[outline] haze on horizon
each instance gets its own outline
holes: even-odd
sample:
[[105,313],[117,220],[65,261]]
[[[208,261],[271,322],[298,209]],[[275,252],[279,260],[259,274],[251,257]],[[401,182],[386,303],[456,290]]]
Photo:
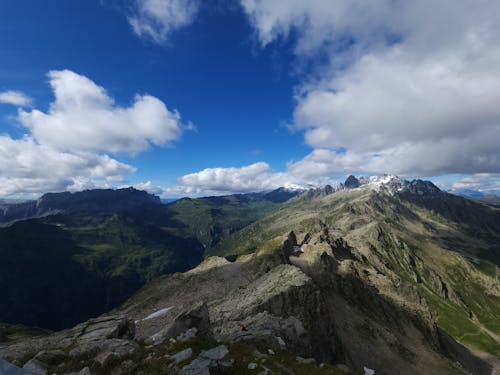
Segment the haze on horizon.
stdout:
[[0,197],[35,197],[45,192],[131,185],[165,197],[190,196],[267,190],[283,186],[316,186],[343,180],[347,174],[366,175],[387,174],[430,178],[442,188],[456,192],[468,190],[500,195],[500,28],[500,2],[493,0],[377,1],[345,0],[326,1],[274,0],[119,0],[22,2],[4,2],[0,8]]

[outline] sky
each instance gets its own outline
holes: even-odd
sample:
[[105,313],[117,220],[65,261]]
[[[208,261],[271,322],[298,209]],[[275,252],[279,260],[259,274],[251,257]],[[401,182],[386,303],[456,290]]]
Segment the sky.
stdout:
[[267,190],[282,186],[299,187],[319,186],[343,180],[347,174],[365,175],[396,174],[406,178],[425,178],[452,192],[471,191],[500,194],[500,28],[500,3],[496,0],[308,0],[75,0],[4,1],[0,5],[0,197],[36,197],[46,192],[132,186],[166,197],[195,196]]

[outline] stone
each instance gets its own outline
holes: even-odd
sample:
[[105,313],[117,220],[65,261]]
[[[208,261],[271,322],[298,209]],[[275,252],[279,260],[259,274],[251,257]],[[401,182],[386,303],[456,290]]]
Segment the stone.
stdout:
[[60,350],[44,350],[37,353],[37,355],[33,358],[47,365],[47,367],[52,366],[58,365],[63,362],[66,357],[66,355],[64,351]]
[[184,350],[173,355],[171,355],[167,356],[167,358],[173,361],[173,365],[175,365],[188,359],[192,357],[193,352],[191,348],[188,348]]
[[135,352],[139,347],[135,342],[129,340],[115,339],[105,340],[102,351],[95,359],[96,361],[100,363],[104,366],[111,360],[116,358],[120,359]]
[[44,363],[34,358],[29,361],[23,366],[23,369],[31,372],[32,374],[37,375],[43,375],[47,374],[47,372],[48,366]]
[[181,342],[185,342],[194,339],[197,335],[198,329],[195,327],[193,327],[180,334],[176,339]]
[[209,350],[203,351],[201,352],[199,356],[205,358],[212,360],[220,360],[224,358],[229,352],[229,351],[225,345],[221,345],[216,347]]
[[268,353],[271,355],[275,355],[275,353],[272,349],[268,349]]
[[315,359],[313,358],[305,358],[298,356],[296,357],[296,361],[302,364],[310,364],[315,363]]
[[[203,301],[194,306],[191,310],[180,313],[174,320],[174,322],[146,339],[146,344],[150,344],[157,345],[162,343],[166,340],[173,338],[177,338],[177,340],[188,341],[196,336],[191,333],[196,333],[203,337],[212,337],[211,325],[209,315],[208,306]],[[193,330],[194,327],[196,331]]]
[[209,366],[211,365],[211,361],[208,359],[201,358],[197,358],[194,360],[189,364],[183,367],[180,372],[181,375],[210,375]]
[[247,367],[248,367],[248,369],[252,370],[256,369],[258,365],[256,363],[250,362],[252,363],[249,363]]

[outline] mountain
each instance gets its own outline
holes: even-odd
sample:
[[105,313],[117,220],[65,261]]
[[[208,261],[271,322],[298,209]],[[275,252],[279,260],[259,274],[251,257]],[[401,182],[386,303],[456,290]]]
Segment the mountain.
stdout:
[[222,256],[248,254],[264,254],[269,252],[285,239],[292,229],[299,237],[312,236],[326,229],[333,240],[340,237],[348,243],[361,268],[356,271],[364,282],[392,296],[397,300],[409,302],[404,290],[412,290],[419,299],[425,300],[440,327],[462,343],[477,351],[500,355],[500,286],[498,279],[500,260],[500,211],[478,203],[441,191],[432,183],[418,180],[406,181],[389,176],[361,180],[358,188],[348,188],[344,185],[318,195],[317,191],[308,192],[289,202],[278,211],[232,235],[214,253]]
[[[193,199],[186,198],[164,205],[154,196],[131,188],[115,190],[95,190],[78,193],[46,194],[36,202],[31,202],[10,211],[4,217],[17,220],[0,229],[0,322],[29,325],[52,329],[66,328],[116,307],[143,285],[160,275],[188,270],[201,262],[206,251],[230,234],[276,210],[281,205],[273,200],[277,196],[264,194],[252,196],[242,195]],[[34,219],[20,220],[24,216],[42,216]]]
[[113,190],[111,189],[101,189],[89,190],[73,193],[68,192],[58,193],[47,193],[35,201],[28,201],[0,206],[0,224],[33,218],[37,218],[58,213],[64,213],[85,212],[89,213],[98,212],[115,212],[122,211],[146,204],[160,204],[160,198],[142,191],[129,187],[129,188]]
[[500,196],[496,195],[487,195],[473,198],[471,199],[477,202],[500,208]]
[[[0,355],[20,366],[46,368],[51,373],[79,371],[85,368],[93,374],[118,373],[243,374],[247,373],[310,374],[372,373],[381,374],[490,374],[500,368],[500,302],[499,261],[500,211],[441,191],[429,181],[404,181],[393,175],[376,178],[355,178],[358,182],[310,191],[290,199],[268,215],[222,239],[220,245],[229,242],[235,245],[222,255],[240,255],[234,263],[220,257],[209,257],[197,267],[184,273],[162,276],[147,284],[123,304],[108,314],[61,332],[0,344]],[[211,200],[198,202],[205,209],[216,203]],[[240,198],[233,197],[219,205],[220,209]],[[186,201],[192,209],[196,202]]]
[[[95,374],[121,373],[240,374],[250,373],[303,374],[373,373],[378,374],[490,374],[500,371],[500,210],[444,192],[428,181],[407,181],[394,176],[363,178],[353,176],[348,183],[310,190],[288,200],[255,221],[232,231],[228,229],[210,250],[213,255],[188,272],[160,276],[145,285],[123,304],[106,314],[61,332],[12,339],[12,326],[0,349],[0,356],[20,366],[47,369],[51,374],[78,371]],[[250,207],[268,207],[266,203],[254,201],[255,197],[230,196],[178,201],[175,209],[167,205],[159,206],[171,213],[169,225],[152,204],[134,213],[167,230],[194,234],[197,224],[204,228],[199,238],[213,238],[205,231],[217,223],[237,223],[243,201]],[[199,223],[189,223],[198,213],[202,217]]]

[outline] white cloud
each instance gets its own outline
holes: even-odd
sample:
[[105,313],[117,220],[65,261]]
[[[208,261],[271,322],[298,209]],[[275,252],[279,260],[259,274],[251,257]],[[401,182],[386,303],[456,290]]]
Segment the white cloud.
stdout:
[[0,136],[0,196],[16,194],[38,193],[51,191],[78,190],[89,188],[121,176],[123,173],[136,171],[134,167],[120,162],[105,155],[83,152],[64,152],[57,150],[50,146],[38,144],[34,139],[28,136],[18,140],[14,140],[8,136]]
[[32,99],[28,96],[22,92],[18,91],[9,90],[7,91],[0,92],[0,103],[9,104],[19,106],[28,106],[32,103]]
[[191,124],[184,126],[177,111],[169,111],[162,101],[150,95],[136,96],[133,103],[128,107],[121,107],[115,104],[104,88],[97,85],[88,78],[68,70],[48,72],[49,82],[54,92],[55,100],[50,105],[46,113],[36,109],[28,110],[19,109],[19,120],[29,131],[22,139],[14,139],[7,135],[0,135],[0,195],[17,195],[38,194],[50,191],[76,190],[111,187],[124,180],[124,174],[135,172],[136,168],[110,157],[108,153],[125,152],[131,154],[136,154],[147,149],[152,145],[165,145],[179,138],[183,130],[193,128]]
[[164,145],[179,138],[183,130],[180,115],[177,111],[169,111],[162,101],[150,95],[137,95],[130,107],[124,108],[117,106],[105,90],[86,77],[68,70],[49,72],[49,80],[55,96],[55,101],[51,104],[47,113],[34,109],[30,111],[19,110],[19,118],[22,124],[28,128],[35,139],[39,142],[64,151],[76,149],[88,151],[125,152],[133,154],[146,150],[150,145]]
[[128,20],[135,34],[142,38],[151,40],[156,43],[161,44],[167,41],[171,33],[192,23],[199,9],[200,4],[199,0],[134,0],[134,14],[129,17]]
[[[159,195],[163,195],[165,189],[159,186],[158,186],[151,181],[145,181],[147,182],[142,182],[134,184],[132,186],[137,189],[146,191],[151,194]],[[131,186],[129,185],[125,185],[127,186],[122,186],[124,187]]]
[[[304,131],[306,142],[315,150],[301,162],[290,164],[288,173],[300,178],[306,175],[312,179],[343,172],[381,173],[386,172],[411,175],[433,175],[449,173],[500,173],[500,149],[497,145],[500,134],[500,31],[500,2],[492,0],[428,0],[410,1],[376,0],[368,2],[361,0],[310,1],[290,0],[240,0],[262,44],[267,45],[280,38],[296,37],[295,52],[299,60],[308,59],[315,68],[297,89],[294,127]],[[327,63],[317,64],[318,55]]]
[[215,192],[247,192],[263,190],[274,188],[280,186],[279,176],[274,172],[267,163],[260,162],[239,168],[208,168],[196,173],[188,174],[181,177],[179,181],[184,188],[184,193]]
[[441,182],[438,186],[453,193],[479,192],[486,195],[500,195],[500,174],[493,174],[483,173],[481,174],[476,174],[468,176],[463,176],[459,179],[455,181],[447,181]]

